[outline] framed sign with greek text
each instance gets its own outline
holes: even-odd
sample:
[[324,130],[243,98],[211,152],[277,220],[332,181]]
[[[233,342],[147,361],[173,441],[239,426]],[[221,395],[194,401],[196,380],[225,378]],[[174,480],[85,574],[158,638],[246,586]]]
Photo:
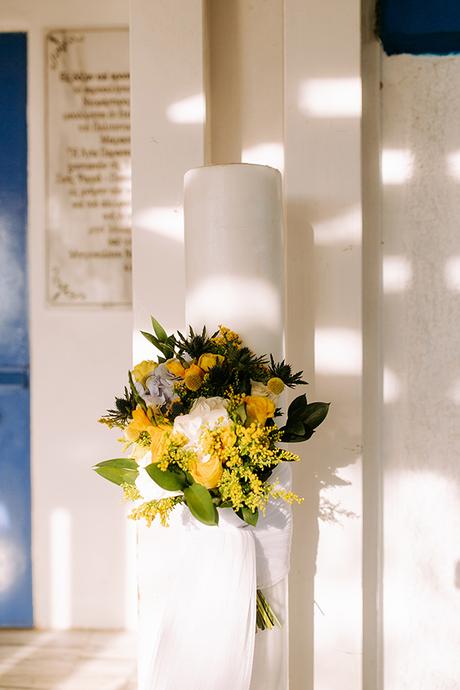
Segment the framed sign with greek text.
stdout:
[[47,290],[49,305],[129,306],[131,302],[131,206],[129,52],[127,29],[51,30],[46,36],[47,107],[46,128],[47,166]]

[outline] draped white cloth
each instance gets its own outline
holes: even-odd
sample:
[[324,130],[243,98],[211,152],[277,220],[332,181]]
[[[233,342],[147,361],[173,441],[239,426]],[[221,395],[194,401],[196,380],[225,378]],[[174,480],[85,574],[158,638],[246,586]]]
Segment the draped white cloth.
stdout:
[[[291,508],[279,500],[269,505],[265,516],[261,516],[256,528],[245,526],[230,509],[219,510],[219,527],[208,527],[195,520],[186,508],[180,506],[174,511],[170,528],[141,526],[139,530],[138,558],[139,604],[139,690],[287,690],[287,587],[292,527]],[[261,588],[282,624],[282,628],[255,633],[256,588]],[[284,463],[275,471],[273,479],[287,489],[291,486],[291,468]]]

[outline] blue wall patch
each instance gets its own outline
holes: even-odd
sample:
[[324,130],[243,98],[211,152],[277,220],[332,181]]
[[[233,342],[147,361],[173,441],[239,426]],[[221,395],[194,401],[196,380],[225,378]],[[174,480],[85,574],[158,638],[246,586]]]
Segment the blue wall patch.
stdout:
[[460,0],[393,0],[378,0],[378,32],[383,44],[385,52],[389,55],[406,53],[417,55],[427,54],[438,55],[460,54]]

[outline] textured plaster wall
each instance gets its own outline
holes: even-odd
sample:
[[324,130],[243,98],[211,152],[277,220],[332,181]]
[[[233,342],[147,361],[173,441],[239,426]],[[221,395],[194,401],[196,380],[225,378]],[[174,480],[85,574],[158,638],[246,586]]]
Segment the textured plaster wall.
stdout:
[[120,628],[133,622],[134,593],[126,553],[130,543],[121,500],[117,491],[90,471],[96,460],[115,456],[120,451],[116,440],[96,420],[111,402],[112,393],[122,388],[131,357],[131,310],[47,307],[45,300],[45,147],[44,97],[45,91],[44,38],[46,29],[57,28],[128,25],[128,10],[121,0],[65,2],[58,0],[3,0],[0,4],[1,31],[26,31],[28,35],[28,71],[29,221],[28,225],[30,342],[31,350],[31,439],[34,618],[37,627]]
[[383,339],[384,379],[382,427],[384,568],[383,581],[384,690],[453,690],[459,687],[460,671],[460,540],[460,454],[459,450],[460,356],[460,58],[444,58],[403,56],[382,59],[382,109]]

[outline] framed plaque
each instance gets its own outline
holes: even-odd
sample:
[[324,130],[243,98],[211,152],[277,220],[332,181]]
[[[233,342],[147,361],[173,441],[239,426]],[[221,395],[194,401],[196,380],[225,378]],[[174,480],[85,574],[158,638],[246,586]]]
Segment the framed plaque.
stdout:
[[47,238],[47,293],[49,305],[129,306],[131,302],[131,211],[129,38],[127,29],[51,30],[46,36],[47,108],[46,120]]

